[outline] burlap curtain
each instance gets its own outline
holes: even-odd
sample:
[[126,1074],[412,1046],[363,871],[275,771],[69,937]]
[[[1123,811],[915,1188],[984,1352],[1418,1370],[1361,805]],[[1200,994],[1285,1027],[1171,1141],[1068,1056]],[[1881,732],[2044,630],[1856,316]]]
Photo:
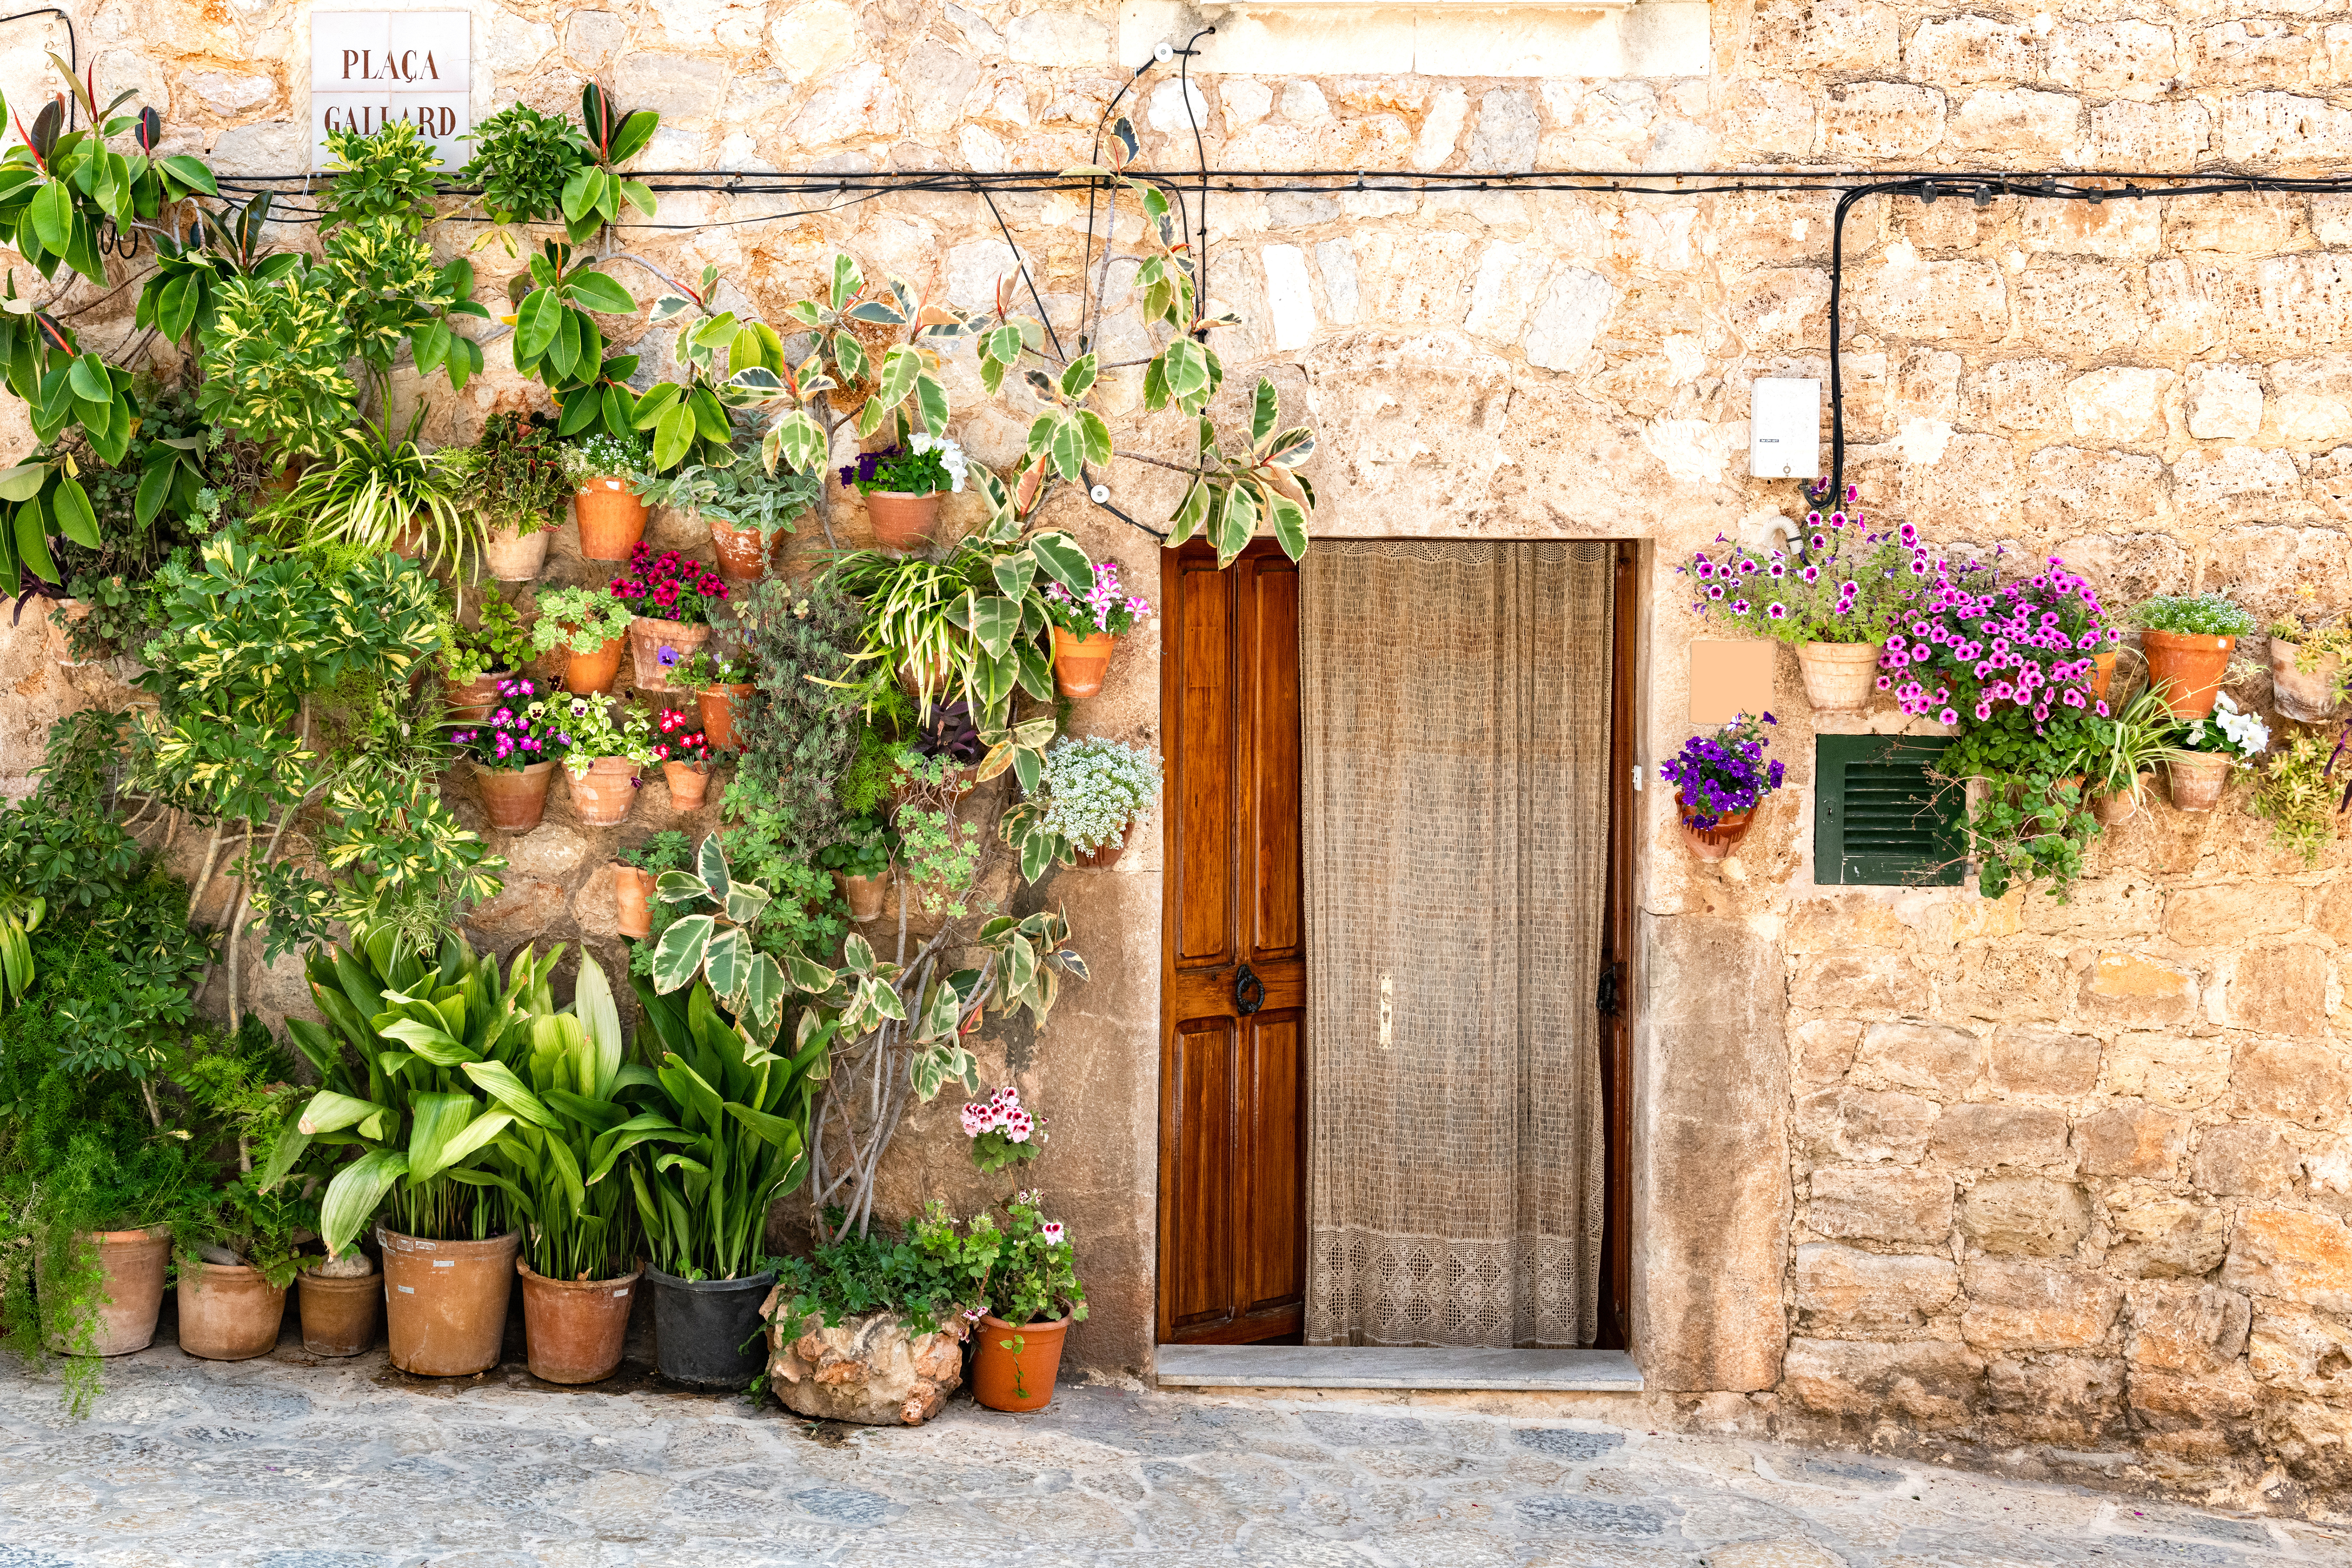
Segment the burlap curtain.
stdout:
[[1603,544],[1317,542],[1303,563],[1304,861],[1309,931],[1309,1343],[1499,1347],[1589,1345],[1596,1334],[1604,1152],[1595,996],[1607,861],[1612,548]]

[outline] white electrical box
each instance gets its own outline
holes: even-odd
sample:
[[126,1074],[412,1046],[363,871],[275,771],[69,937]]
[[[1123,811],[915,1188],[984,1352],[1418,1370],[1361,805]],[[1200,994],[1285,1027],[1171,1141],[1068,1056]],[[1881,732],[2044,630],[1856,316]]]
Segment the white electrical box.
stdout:
[[1752,383],[1750,476],[1764,479],[1818,479],[1821,475],[1820,448],[1820,380],[1811,378],[1760,378]]

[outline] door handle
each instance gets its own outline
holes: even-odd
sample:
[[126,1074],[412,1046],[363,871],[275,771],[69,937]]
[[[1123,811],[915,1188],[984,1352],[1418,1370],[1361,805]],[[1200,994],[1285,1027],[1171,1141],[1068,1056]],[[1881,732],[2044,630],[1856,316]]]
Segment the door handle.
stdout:
[[1252,1015],[1262,1008],[1265,998],[1265,982],[1244,963],[1240,965],[1234,980],[1234,994],[1236,1009],[1244,1016]]

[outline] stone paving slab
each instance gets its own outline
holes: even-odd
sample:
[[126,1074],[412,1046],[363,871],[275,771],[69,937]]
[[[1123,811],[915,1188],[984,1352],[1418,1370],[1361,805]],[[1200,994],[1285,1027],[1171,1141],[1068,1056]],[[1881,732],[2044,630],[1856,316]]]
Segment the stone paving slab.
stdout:
[[1078,1386],[1032,1416],[991,1414],[961,1396],[926,1428],[877,1430],[804,1423],[772,1404],[680,1393],[634,1364],[599,1390],[558,1390],[511,1366],[476,1380],[413,1380],[375,1354],[346,1362],[312,1359],[291,1342],[268,1359],[207,1363],[162,1346],[109,1364],[109,1387],[89,1422],[65,1420],[53,1381],[0,1363],[0,1568],[2257,1568],[2352,1564],[2352,1532],[2315,1522],[2238,1516],[1870,1456],[1441,1409]]

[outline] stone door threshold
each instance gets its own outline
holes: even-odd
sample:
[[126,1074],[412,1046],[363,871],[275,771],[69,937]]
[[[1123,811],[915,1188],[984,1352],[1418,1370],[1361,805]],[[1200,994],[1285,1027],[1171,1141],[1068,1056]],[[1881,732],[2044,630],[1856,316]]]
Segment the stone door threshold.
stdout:
[[1643,1380],[1629,1353],[1622,1351],[1164,1344],[1156,1347],[1155,1379],[1160,1387],[1214,1387],[1458,1390],[1639,1393]]

